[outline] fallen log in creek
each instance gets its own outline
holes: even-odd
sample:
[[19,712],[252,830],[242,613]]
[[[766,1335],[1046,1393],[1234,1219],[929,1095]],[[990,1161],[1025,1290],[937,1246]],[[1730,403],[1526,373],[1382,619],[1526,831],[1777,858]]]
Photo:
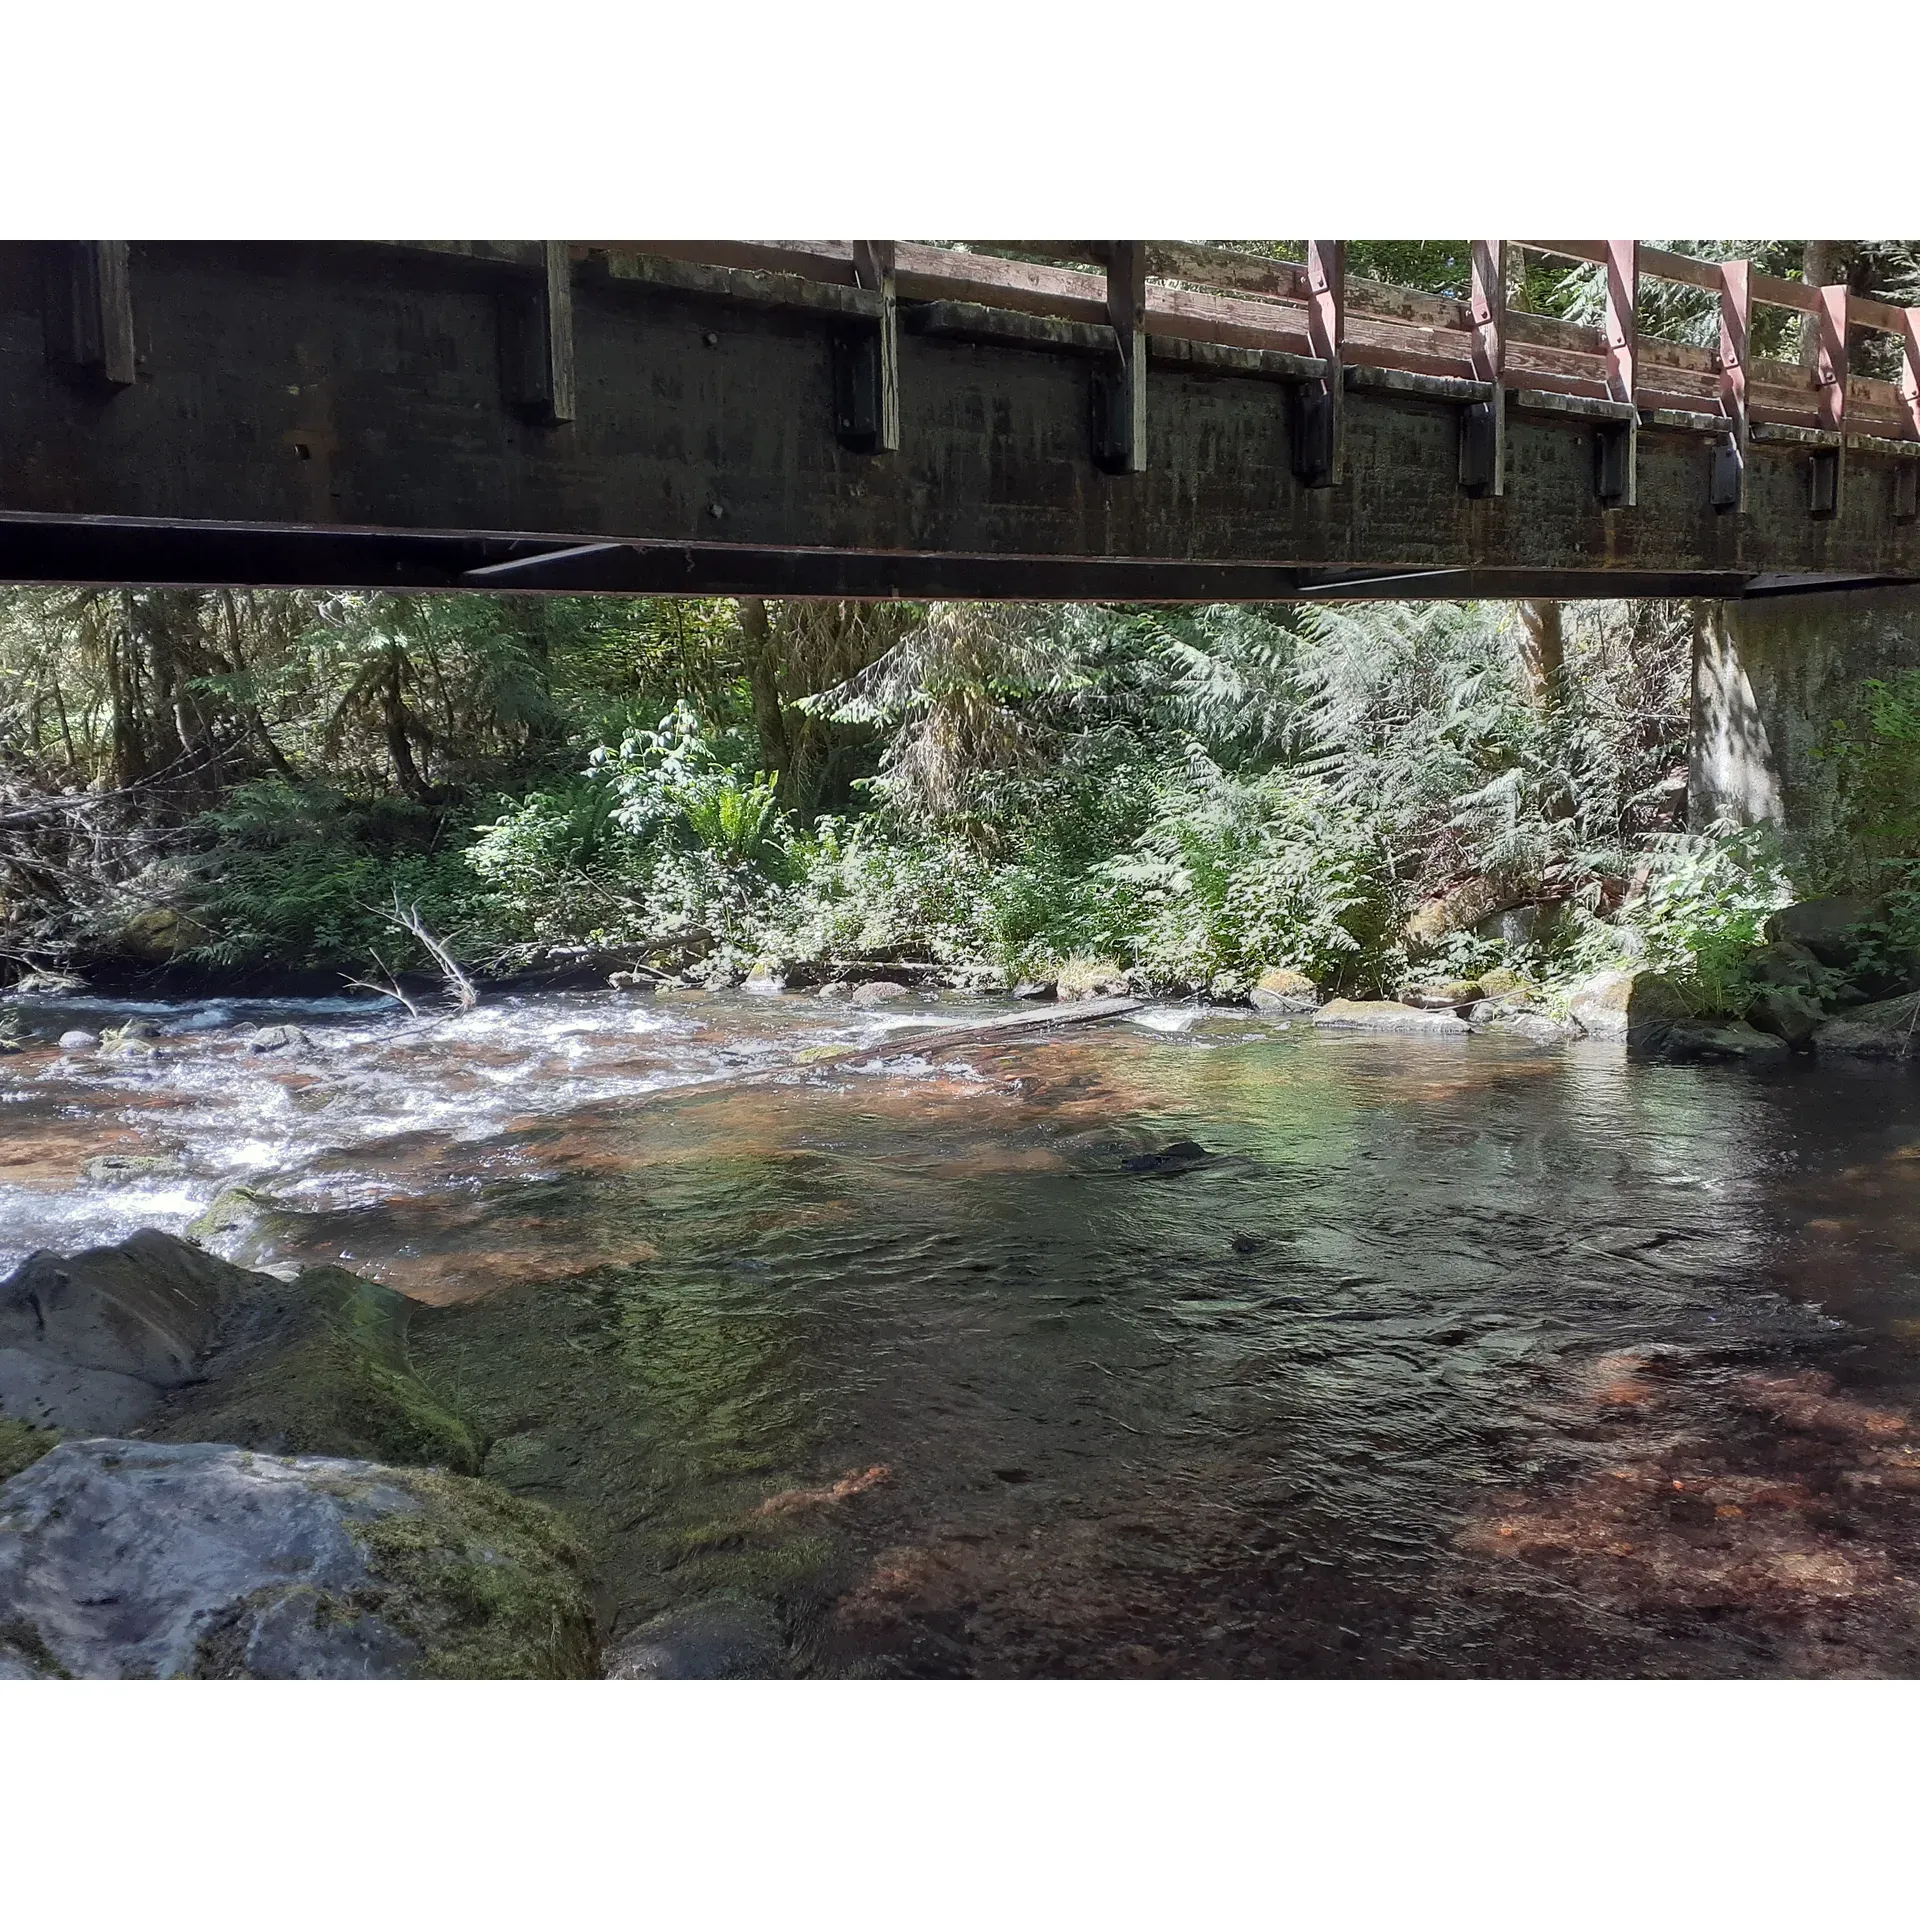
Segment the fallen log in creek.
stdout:
[[1105,1020],[1135,1012],[1147,1003],[1130,996],[1110,996],[1064,1005],[1055,1005],[989,1020],[895,1034],[871,1046],[831,1055],[833,1065],[852,1065],[897,1056],[921,1054],[975,1044],[1026,1031]]
[[644,1104],[775,1083],[799,1069],[815,1066],[849,1067],[894,1057],[921,1055],[991,1042],[1049,1028],[1085,1024],[1124,1016],[1146,1006],[1145,1000],[1127,996],[1110,996],[1064,1005],[1056,1005],[984,1021],[932,1026],[893,1034],[869,1047],[842,1049],[830,1047],[817,1048],[780,1065],[736,1076],[703,1080],[656,1092]]

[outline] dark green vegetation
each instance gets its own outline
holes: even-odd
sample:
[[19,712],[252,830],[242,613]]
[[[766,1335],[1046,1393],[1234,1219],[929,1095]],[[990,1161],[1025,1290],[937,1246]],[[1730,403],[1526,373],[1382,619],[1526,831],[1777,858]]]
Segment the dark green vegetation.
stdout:
[[[556,946],[622,947],[698,929],[696,974],[736,979],[757,957],[921,959],[1004,979],[1049,974],[1074,955],[1119,962],[1154,989],[1239,995],[1264,966],[1292,966],[1349,995],[1510,964],[1544,982],[1636,957],[1698,977],[1706,1005],[1730,1011],[1765,913],[1834,881],[1768,840],[1684,832],[1686,701],[1694,608],[1664,603],[1563,609],[1551,603],[1175,609],[17,591],[0,608],[8,805],[0,834],[10,959],[23,966],[157,965],[234,977],[418,967],[418,945],[389,918],[397,896],[476,968],[506,972]],[[1920,698],[1906,682],[1864,688],[1858,719],[1835,732],[1870,891],[1890,894],[1905,939],[1920,832]]]
[[[409,907],[472,969],[506,975],[559,947],[635,949],[706,979],[738,978],[757,959],[919,959],[986,979],[1049,975],[1073,956],[1130,967],[1139,985],[1236,997],[1265,966],[1294,967],[1346,995],[1508,965],[1542,983],[1641,958],[1682,974],[1707,1010],[1738,1011],[1760,922],[1795,893],[1884,895],[1895,946],[1920,925],[1920,683],[1871,683],[1831,743],[1848,801],[1841,843],[1802,847],[1684,831],[1688,656],[1699,609],[1671,603],[1564,609],[1554,603],[1172,609],[90,591],[12,591],[0,599],[0,958],[28,967],[171,967],[179,981],[418,968],[425,956],[394,910]],[[1676,247],[1903,300],[1920,296],[1914,242],[1678,241]],[[1466,290],[1466,242],[1353,242],[1350,272],[1438,292]],[[1598,313],[1599,270],[1514,254],[1515,304],[1582,320]],[[1646,330],[1709,344],[1715,303],[1697,290],[1647,282]],[[1767,307],[1758,351],[1805,356],[1795,317]],[[1233,244],[1296,255],[1290,242]]]

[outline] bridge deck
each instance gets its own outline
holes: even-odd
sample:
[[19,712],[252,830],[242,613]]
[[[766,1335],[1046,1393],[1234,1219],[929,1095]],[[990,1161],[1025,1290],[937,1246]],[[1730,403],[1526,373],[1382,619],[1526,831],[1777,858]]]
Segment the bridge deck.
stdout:
[[[1920,331],[1913,311],[1622,242],[1525,242],[1598,265],[1608,278],[1604,325],[1594,330],[1505,307],[1502,242],[1475,243],[1473,297],[1456,301],[1346,278],[1341,243],[1311,243],[1305,265],[1174,243],[981,243],[973,250],[889,243],[71,243],[0,245],[0,579],[95,581],[1147,600],[1420,595],[1740,594],[1920,579]],[[1711,291],[1723,315],[1716,352],[1640,335],[1638,279],[1654,274]],[[1810,368],[1749,352],[1752,305],[1771,301],[1811,314],[1821,355]],[[1853,373],[1847,334],[1863,327],[1893,337],[1904,373],[1896,382]]]

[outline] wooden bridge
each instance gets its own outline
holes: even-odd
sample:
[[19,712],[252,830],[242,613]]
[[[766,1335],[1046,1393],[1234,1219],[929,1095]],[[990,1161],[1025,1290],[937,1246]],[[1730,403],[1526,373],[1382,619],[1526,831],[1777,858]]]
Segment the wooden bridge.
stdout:
[[[0,245],[0,580],[1160,601],[1379,596],[1761,595],[1920,580],[1920,312],[1627,241],[1473,242],[1470,298],[1444,298],[1348,276],[1342,242],[1307,242],[1303,264],[1181,242],[835,242],[57,243]],[[1515,247],[1595,266],[1605,278],[1604,321],[1594,329],[1510,307],[1504,278]],[[1717,350],[1656,338],[1642,323],[1642,286],[1674,280],[1718,302]],[[1754,353],[1752,316],[1769,303],[1812,318],[1818,357],[1790,364]],[[1848,341],[1878,333],[1899,379],[1856,372]]]

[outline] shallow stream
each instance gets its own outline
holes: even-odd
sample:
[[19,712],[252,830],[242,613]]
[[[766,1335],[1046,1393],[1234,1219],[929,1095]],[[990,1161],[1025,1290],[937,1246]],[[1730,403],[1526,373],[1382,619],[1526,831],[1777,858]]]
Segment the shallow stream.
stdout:
[[[1466,1041],[1332,1034],[1236,1011],[1157,1007],[1110,1025],[849,1067],[820,1051],[1006,1010],[984,1000],[904,1001],[870,1014],[795,996],[505,996],[458,1020],[417,1021],[354,1001],[18,1002],[34,1045],[0,1064],[0,1261],[188,1223],[223,1186],[244,1181],[274,1201],[248,1257],[277,1267],[333,1260],[413,1295],[415,1364],[489,1439],[488,1475],[572,1513],[597,1548],[608,1637],[697,1625],[719,1667],[828,1675],[1603,1675],[1920,1674],[1920,1102],[1903,1067],[1671,1068],[1480,1034]],[[150,1058],[56,1051],[53,1036],[137,1014],[162,1029]],[[240,1027],[292,1020],[308,1048],[256,1055]]]

